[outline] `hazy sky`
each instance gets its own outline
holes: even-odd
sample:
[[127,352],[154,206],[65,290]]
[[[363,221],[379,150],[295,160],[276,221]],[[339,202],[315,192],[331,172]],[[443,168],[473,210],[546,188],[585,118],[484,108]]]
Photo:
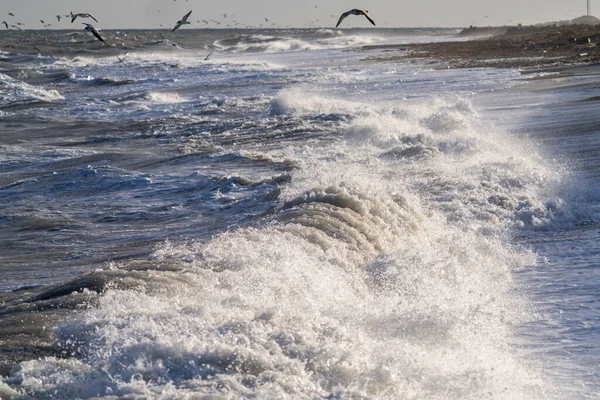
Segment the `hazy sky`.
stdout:
[[[224,27],[238,23],[237,27],[253,26],[274,27],[311,27],[316,26],[333,27],[341,13],[352,8],[367,9],[379,27],[455,27],[515,24],[519,23],[528,24],[569,19],[584,15],[587,9],[585,0],[380,0],[138,0],[0,0],[0,21],[4,20],[11,24],[22,21],[28,29],[43,29],[42,20],[53,28],[69,29],[82,27],[80,20],[72,24],[67,18],[57,21],[56,14],[66,15],[71,11],[92,13],[100,21],[83,20],[105,29],[144,28],[169,28],[188,11],[193,10],[191,17],[192,24],[182,28]],[[371,26],[364,17],[355,16],[346,19],[341,27],[367,27]],[[210,20],[222,21],[220,26]],[[592,15],[595,10],[592,0]],[[210,25],[204,24],[203,19],[208,21]],[[597,10],[600,16],[600,3]]]

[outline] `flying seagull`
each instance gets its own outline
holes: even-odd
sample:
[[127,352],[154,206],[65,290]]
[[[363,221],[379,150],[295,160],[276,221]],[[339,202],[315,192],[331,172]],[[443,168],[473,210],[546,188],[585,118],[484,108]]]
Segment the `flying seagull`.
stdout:
[[2,21],[2,22],[6,27],[6,29],[9,29],[9,26],[7,22],[6,21]]
[[15,16],[14,13],[10,12],[7,14],[14,17]]
[[350,15],[363,15],[368,19],[371,24],[376,25],[374,21],[368,14],[368,10],[353,9],[351,10],[346,12],[341,15],[336,25],[336,29],[346,17]]
[[86,18],[91,18],[95,21],[98,22],[98,20],[92,15],[88,13],[81,13],[73,14],[71,11],[71,22],[73,23],[77,17]]
[[172,30],[172,32],[173,32],[178,29],[183,25],[186,24],[190,24],[189,20],[188,22],[187,20],[190,15],[193,12],[191,11],[184,15],[184,16],[181,20],[177,21],[176,25],[175,26]]
[[87,26],[83,29],[90,32],[99,40],[104,43],[105,43],[105,41],[100,35],[96,28],[92,25],[91,24],[83,23],[83,24]]
[[126,52],[123,56],[116,55],[116,56],[120,63],[121,62],[122,62],[128,57],[129,53],[130,52]]

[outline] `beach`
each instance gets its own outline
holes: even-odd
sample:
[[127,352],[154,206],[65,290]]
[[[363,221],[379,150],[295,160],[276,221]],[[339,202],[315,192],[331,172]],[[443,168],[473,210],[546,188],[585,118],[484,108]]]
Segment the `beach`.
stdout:
[[383,53],[373,57],[379,61],[421,60],[442,66],[454,68],[494,67],[501,68],[545,68],[598,63],[600,51],[597,45],[600,41],[600,28],[588,25],[570,25],[552,26],[539,26],[482,28],[465,28],[456,38],[461,40],[438,43],[425,43],[384,46],[364,46],[363,50],[368,51],[379,50]]

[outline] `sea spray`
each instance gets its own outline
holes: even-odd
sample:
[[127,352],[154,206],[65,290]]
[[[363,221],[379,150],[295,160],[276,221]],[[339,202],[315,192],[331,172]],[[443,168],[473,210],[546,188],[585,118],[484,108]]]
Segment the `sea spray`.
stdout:
[[[529,302],[517,291],[511,271],[534,262],[531,254],[514,250],[505,240],[505,233],[519,221],[517,208],[499,200],[507,188],[516,199],[530,198],[528,206],[544,207],[535,197],[544,174],[530,181],[520,165],[537,161],[524,154],[518,157],[509,141],[476,133],[477,115],[462,100],[454,105],[439,103],[436,108],[410,107],[394,114],[373,104],[345,124],[347,139],[326,148],[288,150],[288,156],[299,150],[298,167],[281,193],[279,206],[251,227],[235,229],[205,241],[158,247],[145,268],[118,281],[98,298],[98,305],[64,322],[57,331],[60,345],[68,360],[51,359],[21,363],[9,382],[41,399],[68,393],[78,396],[140,396],[163,398],[201,393],[216,395],[310,398],[314,396],[408,398],[533,398],[546,396],[552,389],[540,374],[540,366],[521,357],[515,347],[514,328],[531,318]],[[297,117],[310,113],[352,113],[345,104],[317,97],[299,99],[300,109],[291,97],[280,111]],[[437,150],[430,158],[381,158],[382,153],[416,139]],[[504,155],[499,143],[510,148],[511,158]]]

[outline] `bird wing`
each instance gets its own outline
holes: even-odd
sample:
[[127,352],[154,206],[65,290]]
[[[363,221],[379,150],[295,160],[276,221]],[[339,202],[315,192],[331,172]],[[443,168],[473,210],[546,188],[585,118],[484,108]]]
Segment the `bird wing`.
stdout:
[[92,27],[92,32],[95,37],[99,40],[105,43],[105,41],[100,35],[98,31]]
[[369,21],[372,25],[376,26],[375,22],[374,21],[368,14],[366,11],[361,11],[361,12]]
[[192,11],[189,11],[182,19],[182,21],[187,21],[188,17],[191,15]]
[[71,23],[72,21],[72,24],[75,20],[79,15],[80,14],[76,14],[72,15]]
[[98,21],[93,15],[89,14],[87,15],[95,21],[98,22]]
[[173,29],[172,28],[172,32],[173,32],[179,28],[180,28],[182,24],[179,22],[177,22],[177,23]]
[[351,13],[348,12],[346,12],[342,14],[339,19],[336,25],[336,28],[340,25],[343,20]]

